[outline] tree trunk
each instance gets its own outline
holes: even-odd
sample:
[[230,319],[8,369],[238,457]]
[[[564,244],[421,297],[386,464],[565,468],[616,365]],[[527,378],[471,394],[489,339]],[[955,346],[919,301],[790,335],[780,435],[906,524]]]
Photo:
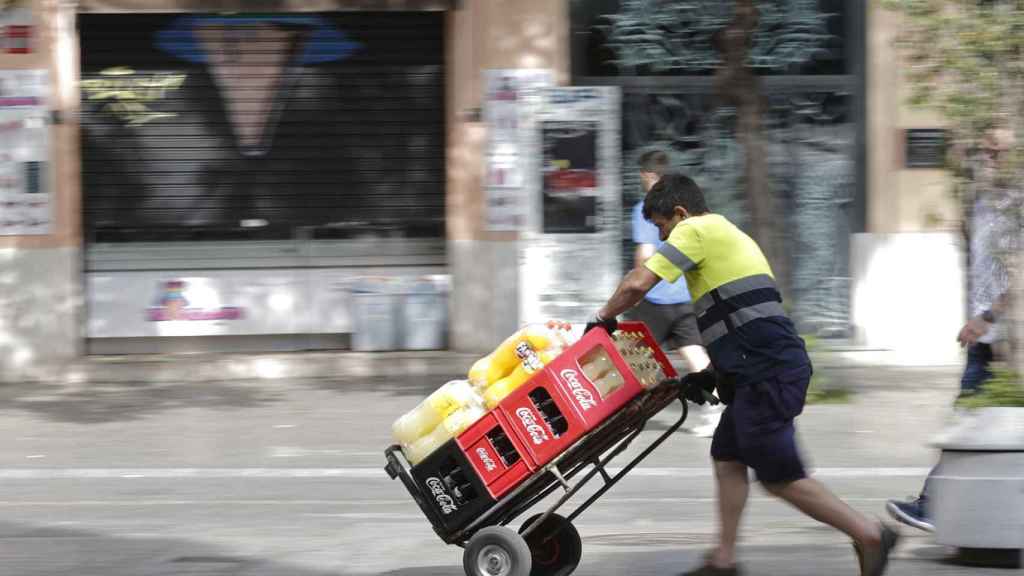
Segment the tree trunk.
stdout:
[[771,191],[762,127],[763,103],[759,78],[748,65],[749,48],[758,25],[759,13],[753,0],[737,0],[733,20],[715,35],[716,48],[722,56],[723,66],[715,72],[716,93],[723,103],[734,106],[737,111],[737,138],[744,151],[744,180],[746,203],[750,221],[749,231],[754,240],[760,245],[773,269],[780,291],[785,299],[789,295],[790,281],[788,254],[783,249],[779,215]]

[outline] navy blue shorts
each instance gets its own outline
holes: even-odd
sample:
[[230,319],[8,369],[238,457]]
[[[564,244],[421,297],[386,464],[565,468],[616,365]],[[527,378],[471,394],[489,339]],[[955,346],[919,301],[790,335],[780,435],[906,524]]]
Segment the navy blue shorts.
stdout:
[[738,461],[753,469],[761,482],[767,484],[781,484],[805,478],[806,473],[796,445],[794,418],[802,412],[812,370],[809,364],[781,371],[778,375],[758,382],[738,385],[734,400],[724,411],[715,432],[711,447],[711,457],[717,461]]

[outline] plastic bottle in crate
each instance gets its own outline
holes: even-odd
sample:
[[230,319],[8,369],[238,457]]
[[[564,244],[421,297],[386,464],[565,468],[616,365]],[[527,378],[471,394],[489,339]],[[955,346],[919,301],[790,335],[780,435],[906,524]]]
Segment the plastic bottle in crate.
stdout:
[[445,443],[462,433],[478,420],[484,416],[486,410],[477,403],[472,403],[457,410],[443,420],[430,432],[408,445],[403,445],[403,451],[411,464],[416,465]]
[[393,423],[392,430],[394,440],[403,445],[411,445],[419,439],[434,430],[443,420],[462,407],[479,402],[479,396],[468,382],[463,380],[450,381],[431,394],[415,408],[402,416]]
[[607,353],[603,348],[598,348],[588,354],[585,358],[581,367],[584,374],[591,382],[596,382],[603,376],[611,370],[614,370],[614,365],[611,359]]
[[484,390],[483,397],[486,408],[492,409],[512,392],[524,384],[536,373],[553,360],[555,356],[552,352],[542,351],[538,353],[530,351],[525,353],[522,362],[507,376],[493,383]]
[[625,383],[624,377],[614,366],[599,378],[593,381],[600,394],[604,398],[622,387]]

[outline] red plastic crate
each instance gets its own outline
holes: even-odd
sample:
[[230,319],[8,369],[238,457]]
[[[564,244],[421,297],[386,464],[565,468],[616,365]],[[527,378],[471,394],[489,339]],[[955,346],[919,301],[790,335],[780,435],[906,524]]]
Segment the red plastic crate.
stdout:
[[[498,408],[531,457],[535,468],[544,466],[644,390],[639,380],[619,353],[613,341],[604,330],[592,330],[499,404]],[[598,347],[603,348],[615,367],[623,375],[624,385],[603,398],[595,386],[584,374],[580,361]],[[638,322],[622,322],[620,331],[639,332],[667,376],[676,377],[676,372],[651,335],[645,324]]]
[[569,399],[557,384],[552,373],[543,369],[503,400],[496,409],[502,413],[536,467],[541,467],[555,458],[585,434],[587,430],[586,424],[578,416]]
[[535,469],[532,460],[522,445],[517,435],[508,424],[500,411],[494,410],[487,414],[457,438],[457,443],[487,488],[492,497],[499,498],[530,476]]

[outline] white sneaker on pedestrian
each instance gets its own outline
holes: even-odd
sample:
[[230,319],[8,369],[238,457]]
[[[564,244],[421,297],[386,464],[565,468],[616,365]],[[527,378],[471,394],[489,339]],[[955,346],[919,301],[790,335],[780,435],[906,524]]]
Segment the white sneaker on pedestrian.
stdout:
[[711,423],[709,424],[704,424],[694,427],[689,431],[695,436],[701,438],[712,438],[717,427],[717,423]]

